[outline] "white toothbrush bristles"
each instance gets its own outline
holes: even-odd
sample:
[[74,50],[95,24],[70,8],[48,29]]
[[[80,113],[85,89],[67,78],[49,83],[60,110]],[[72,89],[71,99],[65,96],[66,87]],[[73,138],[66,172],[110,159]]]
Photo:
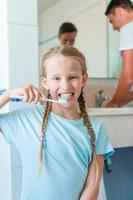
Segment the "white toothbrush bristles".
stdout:
[[67,103],[67,99],[63,98],[59,98],[58,101],[58,102],[62,104],[66,104]]

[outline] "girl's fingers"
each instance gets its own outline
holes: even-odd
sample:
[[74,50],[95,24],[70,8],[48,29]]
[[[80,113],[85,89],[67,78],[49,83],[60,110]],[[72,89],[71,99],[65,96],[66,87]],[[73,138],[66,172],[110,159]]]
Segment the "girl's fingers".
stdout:
[[38,102],[41,98],[45,98],[45,95],[38,89],[32,85],[31,84],[29,85],[24,86],[26,87],[19,88],[15,88],[10,90],[9,92],[9,96],[16,95],[23,96],[24,98],[24,102],[29,102],[29,103],[33,101],[35,102],[33,103],[38,103]]
[[22,94],[24,97],[24,101],[27,102],[31,102],[33,99],[34,98],[34,94],[32,90],[32,85],[28,85],[24,87],[22,93]]
[[38,102],[41,98],[41,94],[39,90],[35,88],[34,89],[34,96],[35,94],[34,99],[34,103],[38,103]]
[[25,100],[24,98],[25,101],[30,103],[30,102],[34,101],[34,103],[38,103],[38,101],[39,101],[41,97],[41,93],[40,92],[37,88],[32,85],[28,85],[25,89],[24,92]]
[[34,101],[34,100],[36,97],[34,90],[34,88],[31,84],[29,87],[29,97],[28,101],[29,103],[33,101]]
[[41,91],[40,94],[41,92],[41,97],[44,101],[45,100],[47,99],[45,94],[43,94],[45,93]]
[[22,94],[24,97],[24,102],[28,102],[29,100],[29,91],[28,87],[24,87],[23,92],[22,90]]

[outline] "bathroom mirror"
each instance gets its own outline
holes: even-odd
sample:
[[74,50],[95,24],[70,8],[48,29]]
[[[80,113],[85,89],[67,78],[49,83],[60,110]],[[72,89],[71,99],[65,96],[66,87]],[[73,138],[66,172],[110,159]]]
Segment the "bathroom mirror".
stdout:
[[117,32],[112,30],[111,26],[108,22],[105,15],[104,15],[107,4],[106,0],[89,0],[91,1],[83,0],[67,0],[69,1],[61,0],[54,0],[48,1],[38,0],[38,4],[39,36],[39,52],[41,57],[44,52],[51,46],[58,44],[58,40],[57,35],[59,26],[65,21],[69,21],[75,24],[78,30],[77,38],[76,39],[75,46],[81,50],[84,54],[86,58],[89,76],[91,78],[119,78],[120,69],[121,65],[121,59],[118,48],[119,48],[119,37]]

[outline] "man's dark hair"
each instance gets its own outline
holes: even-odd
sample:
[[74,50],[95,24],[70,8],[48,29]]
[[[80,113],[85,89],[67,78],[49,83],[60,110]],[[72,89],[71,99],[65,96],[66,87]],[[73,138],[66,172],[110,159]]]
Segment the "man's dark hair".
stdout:
[[75,25],[69,22],[65,22],[60,26],[59,30],[59,34],[58,32],[59,36],[64,33],[69,32],[69,33],[72,32],[77,32],[77,29]]
[[111,0],[108,5],[106,10],[105,13],[106,16],[116,9],[118,7],[124,8],[124,9],[128,11],[133,10],[133,5],[132,1],[128,0]]

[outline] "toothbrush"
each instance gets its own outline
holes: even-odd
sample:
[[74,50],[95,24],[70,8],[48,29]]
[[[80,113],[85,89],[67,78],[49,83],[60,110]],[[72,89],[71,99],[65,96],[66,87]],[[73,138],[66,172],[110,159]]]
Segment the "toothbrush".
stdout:
[[[67,99],[65,98],[60,98],[57,100],[49,99],[45,99],[41,98],[43,99],[38,100],[40,101],[44,102],[42,101],[47,102],[47,101],[61,104],[66,104],[67,103]],[[23,96],[12,95],[11,97],[10,95],[10,101],[15,102],[23,102],[24,98]]]
[[[41,99],[38,101],[46,102],[47,101],[61,104],[67,104],[67,98],[63,97],[61,98],[57,99],[59,100],[47,99]],[[23,102],[24,98],[24,96],[13,95],[11,96],[10,97],[10,101],[15,102]],[[6,93],[6,89],[1,89],[0,91],[0,95],[2,95],[5,91]]]

